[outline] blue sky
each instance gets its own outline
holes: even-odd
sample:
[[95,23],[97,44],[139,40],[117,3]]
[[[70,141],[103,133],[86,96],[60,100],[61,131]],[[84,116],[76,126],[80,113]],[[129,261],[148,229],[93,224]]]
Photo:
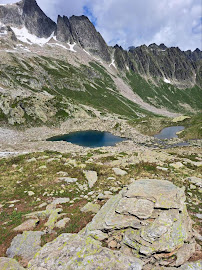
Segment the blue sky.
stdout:
[[[168,46],[177,46],[184,50],[190,49],[201,48],[202,44],[201,36],[202,30],[202,16],[201,18],[202,11],[201,0],[100,0],[37,0],[39,5],[47,15],[56,21],[58,14],[67,16],[84,14],[88,16],[109,45],[114,45],[117,43],[125,48],[132,46],[138,46],[144,44],[148,45],[152,43],[164,43]],[[0,3],[12,3],[17,1],[11,0],[0,0]]]

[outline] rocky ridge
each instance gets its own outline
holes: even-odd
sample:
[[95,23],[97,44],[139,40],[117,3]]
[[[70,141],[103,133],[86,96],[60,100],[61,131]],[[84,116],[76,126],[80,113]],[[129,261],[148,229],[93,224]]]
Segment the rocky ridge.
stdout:
[[[189,51],[184,52],[177,48],[167,48],[163,43],[159,46],[152,44],[148,46],[132,47],[127,51],[117,45],[113,47],[108,46],[100,34],[86,16],[73,16],[69,18],[58,16],[57,24],[47,17],[40,8],[35,0],[24,0],[14,4],[0,5],[0,49],[1,61],[0,65],[1,73],[0,96],[0,119],[11,125],[24,125],[31,121],[40,124],[46,123],[56,119],[63,121],[69,117],[75,117],[74,111],[77,111],[77,106],[73,107],[72,103],[89,105],[97,109],[102,113],[107,111],[129,118],[146,116],[151,113],[174,117],[177,113],[195,112],[201,109],[201,52],[198,48],[193,52]],[[67,107],[71,106],[72,112]]]
[[21,28],[26,27],[26,28],[30,33],[35,35],[40,38],[46,38],[48,37],[55,32],[56,26],[55,22],[54,22],[48,17],[45,14],[40,8],[35,0],[23,0],[14,4],[2,5],[0,5],[0,22],[6,25],[17,28]]

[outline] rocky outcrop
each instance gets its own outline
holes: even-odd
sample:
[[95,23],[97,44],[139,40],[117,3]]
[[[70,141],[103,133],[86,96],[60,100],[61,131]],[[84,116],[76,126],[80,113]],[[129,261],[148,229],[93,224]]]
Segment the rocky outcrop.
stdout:
[[7,256],[10,258],[14,258],[15,256],[19,256],[25,260],[30,261],[41,247],[40,245],[41,243],[41,236],[45,233],[38,231],[26,231],[22,234],[20,234],[15,237],[12,241],[11,245],[7,251]]
[[153,78],[165,80],[180,87],[192,87],[196,84],[199,84],[199,70],[200,62],[202,58],[202,52],[198,49],[193,52],[189,51],[185,52],[181,51],[178,47],[174,47],[168,48],[163,44],[159,46],[155,44],[148,45],[150,46],[143,45],[136,48],[132,47],[127,52],[117,45],[114,47],[115,51],[114,56],[115,54],[116,65],[121,69],[127,70],[127,68],[142,76],[147,78],[151,77]]
[[32,34],[36,35],[38,37],[43,37],[47,38],[48,37],[54,32],[56,28],[56,24],[48,17],[45,14],[40,8],[35,0],[23,0],[15,4],[1,5],[0,6],[0,22],[6,25],[7,25],[19,28],[26,27],[28,31]]
[[108,47],[103,38],[100,34],[101,33],[97,32],[94,26],[86,16],[71,16],[69,20],[71,25],[72,33],[73,36],[75,41],[80,44],[83,48],[87,50],[93,54],[98,56],[100,57],[107,62],[110,61],[110,55],[108,49]]
[[58,40],[64,42],[76,43],[82,47],[84,49],[96,56],[97,56],[106,61],[109,62],[111,58],[110,56],[109,49],[106,43],[100,34],[96,30],[94,26],[86,16],[73,16],[68,19],[66,16],[61,17],[61,16],[58,17],[57,28],[57,32],[56,30]]
[[95,235],[95,231],[100,231],[108,234],[108,245],[113,242],[113,247],[120,250],[125,254],[132,254],[148,264],[177,267],[185,263],[191,257],[195,250],[195,243],[192,232],[192,222],[188,215],[185,203],[185,195],[183,190],[177,187],[170,182],[166,181],[148,179],[136,181],[129,186],[129,187],[110,199],[87,226],[85,233],[87,235]]
[[74,41],[72,34],[71,27],[69,20],[66,16],[60,17],[62,16],[58,16],[57,25],[56,36],[57,40],[61,41],[62,42],[66,42],[73,43]]
[[[76,269],[81,270],[86,269],[90,270],[99,269],[122,270],[189,270],[193,269],[197,270],[201,269],[201,262],[187,262],[195,251],[195,242],[192,232],[192,223],[186,209],[184,190],[177,187],[169,181],[163,180],[146,179],[135,181],[130,185],[118,194],[112,197],[101,209],[89,224],[81,231],[77,234],[62,234],[52,242],[48,243],[40,249],[40,240],[43,232],[26,232],[14,238],[9,249],[6,251],[9,257],[19,256],[23,259],[29,261],[28,266],[28,270],[55,270]],[[0,265],[7,263],[9,269],[23,269],[13,260],[4,258],[0,258]],[[59,228],[64,228],[69,221],[69,217],[59,221]],[[30,214],[36,216],[45,215],[46,210]],[[54,201],[51,203],[64,203],[61,197],[58,201]],[[53,204],[47,207],[52,209]]]
[[92,188],[97,181],[98,180],[98,176],[96,171],[85,171],[83,172],[85,176],[85,178],[86,178],[88,182],[89,188]]
[[90,270],[99,269],[121,270],[125,270],[134,269],[141,270],[143,263],[138,259],[133,256],[127,256],[123,254],[119,251],[112,251],[107,248],[103,248],[100,242],[90,237],[86,237],[76,234],[62,234],[53,242],[46,245],[38,252],[33,260],[29,264],[29,269],[33,270],[40,269],[40,266],[47,270],[63,270],[67,269],[82,270],[86,269]]
[[0,257],[0,269],[3,270],[22,270],[24,269],[16,260],[8,258]]

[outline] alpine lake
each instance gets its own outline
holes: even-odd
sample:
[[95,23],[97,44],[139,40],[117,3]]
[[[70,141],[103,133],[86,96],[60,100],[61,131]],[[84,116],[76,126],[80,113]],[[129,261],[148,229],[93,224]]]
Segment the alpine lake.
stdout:
[[[68,134],[65,134],[52,137],[46,140],[49,141],[64,141],[69,142],[73,144],[85,147],[93,148],[104,147],[115,146],[116,144],[121,142],[127,140],[127,138],[116,136],[108,132],[103,131],[89,130],[85,130],[87,131],[82,131],[72,132]],[[175,138],[178,138],[177,133],[183,130],[185,128],[182,126],[171,126],[173,127],[168,127],[163,129],[160,133],[154,136],[156,138],[160,140],[167,140]]]

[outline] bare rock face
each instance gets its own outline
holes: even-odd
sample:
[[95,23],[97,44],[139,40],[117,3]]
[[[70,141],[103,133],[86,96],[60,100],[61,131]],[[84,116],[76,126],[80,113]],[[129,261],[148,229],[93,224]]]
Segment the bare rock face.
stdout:
[[119,251],[113,251],[107,248],[103,248],[100,242],[95,240],[90,237],[86,237],[76,234],[62,234],[54,241],[45,245],[36,255],[34,259],[30,261],[28,269],[33,270],[41,269],[52,270],[63,270],[67,269],[82,270],[86,269],[90,270],[99,269],[122,270],[127,270],[131,269],[137,270],[141,270],[143,263],[138,259],[133,256],[127,256],[123,254]]
[[137,180],[126,189],[122,191],[117,195],[113,197],[107,202],[93,219],[92,222],[87,225],[85,235],[93,235],[92,232],[98,230],[107,233],[110,241],[116,241],[118,246],[123,253],[133,254],[145,262],[153,265],[178,267],[182,265],[192,256],[195,251],[195,243],[192,232],[192,223],[187,211],[185,203],[185,196],[184,191],[168,181],[154,180],[147,179],[147,180]]
[[56,36],[58,41],[65,42],[74,43],[74,42],[81,46],[81,47],[94,55],[99,57],[104,60],[108,62],[110,61],[110,55],[108,46],[99,32],[97,32],[94,26],[86,16],[73,16],[68,19],[66,16],[60,17],[62,16],[58,16]]
[[25,269],[21,266],[20,265],[18,262],[13,259],[8,258],[0,257],[0,269],[5,270],[21,270]]
[[40,245],[41,243],[41,236],[45,233],[38,231],[26,231],[22,234],[18,234],[12,241],[11,245],[7,251],[7,256],[10,258],[14,258],[15,256],[19,256],[28,261],[34,257],[34,256],[41,247]]
[[70,22],[72,34],[74,39],[76,43],[80,44],[83,48],[87,50],[94,55],[96,55],[102,59],[108,62],[110,61],[110,55],[108,49],[108,47],[106,43],[102,37],[99,32],[97,32],[94,26],[86,16],[71,16],[69,20]]
[[57,26],[56,36],[57,40],[58,40],[62,42],[66,42],[73,43],[74,41],[72,34],[71,27],[68,17],[64,16],[63,17],[59,16],[58,15]]
[[35,0],[23,0],[15,4],[1,5],[0,6],[0,22],[6,25],[7,25],[19,28],[26,27],[30,33],[35,35],[38,37],[44,37],[46,38],[50,36],[56,29],[56,24],[48,17],[45,14],[40,8]]
[[[31,260],[28,266],[28,270],[55,270],[76,269],[81,270],[86,269],[90,270],[99,269],[122,270],[173,270],[180,269],[185,270],[194,269],[199,270],[201,266],[201,262],[186,263],[195,251],[195,243],[192,232],[192,224],[187,212],[185,203],[185,195],[182,189],[177,187],[168,181],[154,180],[147,179],[135,181],[131,185],[124,189],[117,195],[112,197],[101,209],[85,229],[77,234],[63,234],[40,249],[34,257],[30,256]],[[105,245],[100,241],[104,241]],[[12,244],[16,248],[16,245]]]

